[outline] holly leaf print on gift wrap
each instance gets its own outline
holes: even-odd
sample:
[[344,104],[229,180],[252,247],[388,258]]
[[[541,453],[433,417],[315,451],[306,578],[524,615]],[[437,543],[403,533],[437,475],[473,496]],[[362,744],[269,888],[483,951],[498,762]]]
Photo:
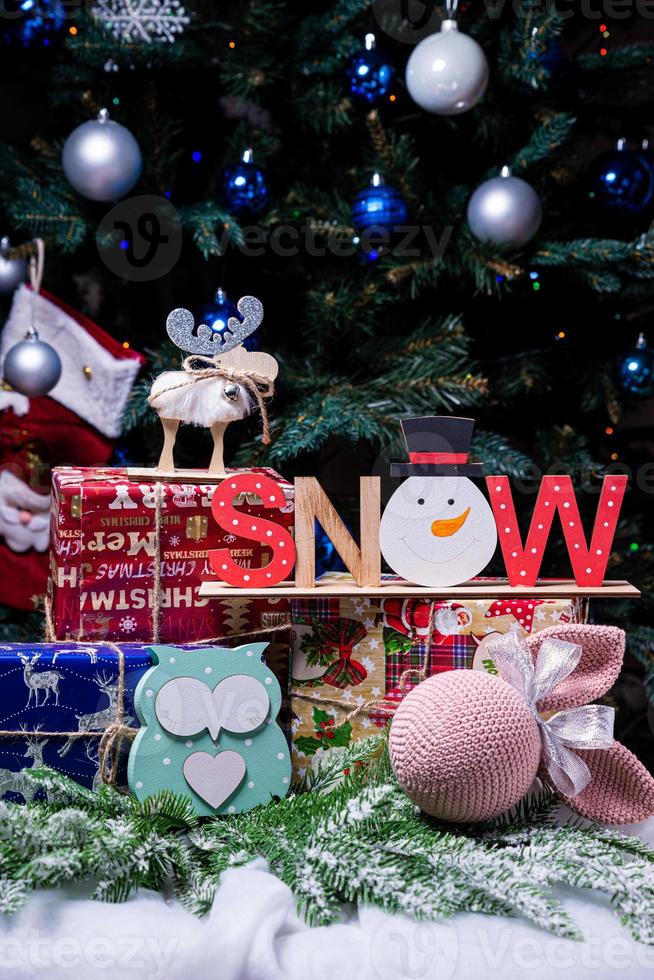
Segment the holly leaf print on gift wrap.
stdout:
[[299,753],[308,756],[312,756],[320,749],[328,750],[332,748],[349,746],[353,729],[349,721],[337,726],[333,715],[317,707],[313,707],[314,736],[301,736],[295,742],[295,747]]
[[186,652],[170,646],[150,647],[155,666],[141,679],[135,694],[135,703],[142,726],[131,748],[128,766],[129,787],[140,801],[162,789],[190,796],[196,813],[203,816],[246,811],[277,796],[284,796],[289,789],[291,768],[288,744],[276,719],[281,706],[281,689],[276,677],[262,659],[267,643],[254,643],[231,649],[212,648]]

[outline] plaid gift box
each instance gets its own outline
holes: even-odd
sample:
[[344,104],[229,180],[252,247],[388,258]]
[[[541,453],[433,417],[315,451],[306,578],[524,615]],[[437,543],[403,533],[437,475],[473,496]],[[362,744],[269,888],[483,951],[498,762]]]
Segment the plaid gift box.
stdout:
[[496,670],[486,651],[488,637],[513,630],[525,635],[559,623],[587,621],[587,602],[583,600],[500,600],[430,601],[421,597],[409,598],[322,597],[291,600],[292,674],[291,693],[294,769],[299,776],[326,753],[339,749],[383,726],[391,720],[398,703],[422,677],[455,669]]

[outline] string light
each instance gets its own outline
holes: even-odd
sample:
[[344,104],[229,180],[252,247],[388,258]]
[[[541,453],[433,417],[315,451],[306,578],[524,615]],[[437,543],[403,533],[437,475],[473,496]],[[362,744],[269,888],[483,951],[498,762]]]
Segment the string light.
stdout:
[[233,50],[236,46],[236,42],[234,40],[230,40],[228,43],[228,47]]
[[556,334],[556,338],[557,340],[561,340],[565,339],[566,335],[565,331],[561,330]]
[[122,347],[127,350],[130,349],[130,344],[127,340],[122,343]]
[[617,461],[619,457],[618,458],[618,453],[614,452],[612,453],[611,453],[610,457],[612,461]]
[[599,53],[602,57],[606,56],[608,52],[606,48],[601,48]]
[[605,430],[606,435],[611,436],[615,433],[613,427],[609,426],[607,426]]
[[629,547],[632,552],[634,552],[638,551],[640,546],[637,542],[632,542]]
[[397,98],[398,97],[394,94],[391,94],[389,97],[389,101],[391,102],[395,102]]
[[69,32],[72,36],[76,36],[78,33],[78,28],[74,25],[69,28]]
[[198,150],[196,150],[192,152],[191,157],[194,163],[200,163],[202,159],[202,152]]

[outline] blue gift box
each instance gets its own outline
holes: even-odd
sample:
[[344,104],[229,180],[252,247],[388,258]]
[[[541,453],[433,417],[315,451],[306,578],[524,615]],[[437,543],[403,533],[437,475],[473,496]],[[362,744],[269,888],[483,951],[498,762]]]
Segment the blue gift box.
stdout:
[[[0,645],[0,730],[13,733],[0,736],[0,798],[30,802],[37,785],[21,771],[46,764],[89,788],[101,782],[98,764],[98,753],[103,732],[115,721],[120,674],[119,657],[116,647],[108,644],[69,644],[60,643],[8,644]],[[140,728],[134,705],[134,693],[140,679],[153,663],[148,646],[141,644],[120,644],[124,667],[123,724]],[[124,738],[118,762],[118,785],[126,785],[126,763],[131,739]],[[180,650],[191,651],[206,648],[207,644],[177,645]],[[80,732],[88,732],[88,737],[69,737]],[[287,671],[281,687],[284,691],[287,681]],[[227,640],[223,645],[229,646],[238,641]]]
[[[0,797],[16,801],[31,801],[36,785],[20,771],[46,764],[90,788],[98,781],[98,753],[102,732],[115,720],[120,672],[118,650],[104,644],[77,646],[59,644],[9,644],[0,646],[0,730],[24,733],[0,736]],[[124,644],[120,648],[124,656],[124,723],[137,727],[132,695],[139,680],[153,662],[147,646]],[[69,734],[89,731],[89,737],[70,738]]]

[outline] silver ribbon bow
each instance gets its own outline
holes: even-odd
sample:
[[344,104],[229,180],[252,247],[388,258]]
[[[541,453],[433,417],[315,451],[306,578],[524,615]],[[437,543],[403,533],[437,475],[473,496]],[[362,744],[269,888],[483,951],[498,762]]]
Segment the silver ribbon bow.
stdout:
[[538,723],[545,766],[555,788],[561,795],[573,797],[581,793],[591,781],[591,773],[587,765],[572,749],[609,749],[613,744],[614,709],[609,706],[594,704],[560,711],[546,720],[539,715],[537,704],[576,669],[582,654],[581,646],[551,637],[543,639],[534,665],[527,643],[512,632],[488,643],[487,648],[501,676],[523,696]]

